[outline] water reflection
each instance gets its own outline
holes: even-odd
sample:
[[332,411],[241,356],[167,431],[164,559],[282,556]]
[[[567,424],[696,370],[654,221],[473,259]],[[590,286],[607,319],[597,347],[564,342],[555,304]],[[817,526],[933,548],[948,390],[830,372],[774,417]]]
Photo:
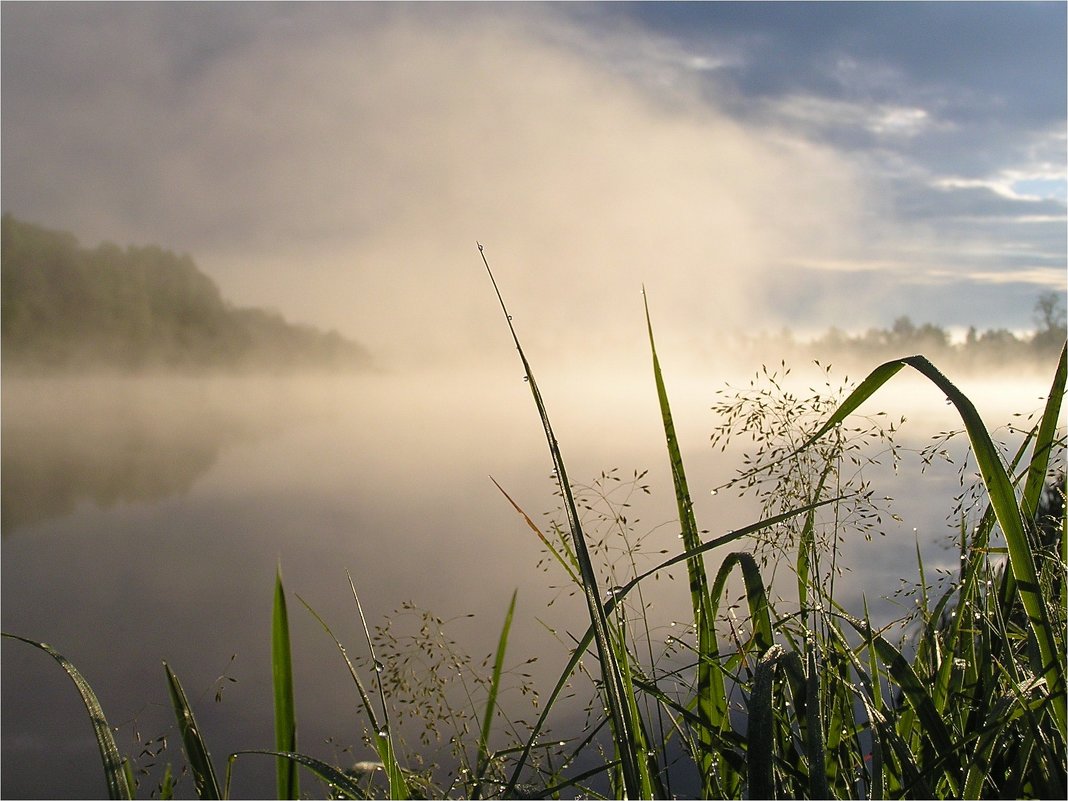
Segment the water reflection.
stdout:
[[[476,660],[493,652],[509,597],[520,588],[508,661],[540,657],[529,669],[532,684],[545,693],[566,661],[567,644],[584,630],[582,599],[572,595],[561,569],[539,569],[542,544],[488,477],[492,476],[540,526],[557,506],[543,435],[528,390],[510,364],[498,374],[387,376],[348,381],[159,380],[5,382],[3,396],[3,531],[3,593],[3,629],[52,643],[80,667],[97,690],[111,722],[123,725],[121,748],[133,754],[131,729],[147,739],[174,732],[159,660],[167,659],[182,679],[218,761],[237,748],[269,748],[273,742],[269,626],[274,574],[280,560],[290,593],[299,593],[356,653],[363,640],[344,574],[350,569],[373,627],[408,602],[458,622],[448,633]],[[654,388],[645,368],[633,376],[554,373],[548,368],[538,375],[572,481],[585,482],[616,466],[624,478],[646,468],[653,495],[636,494],[626,514],[637,536],[649,534],[639,571],[678,552],[676,509]],[[98,796],[105,792],[88,722],[69,683],[47,658],[3,644],[3,796]],[[916,535],[923,541],[925,565],[950,568],[958,557],[939,545],[954,528],[944,518],[958,489],[955,465],[938,473],[870,476],[880,490],[899,498],[902,521],[870,544],[855,537],[844,545],[840,599],[851,608],[889,594],[916,575]],[[317,623],[295,602],[291,612],[301,750],[331,761],[368,755],[359,747],[362,721],[347,671]],[[671,372],[668,384],[698,521],[711,538],[756,521],[755,509],[727,492],[710,493],[738,468],[737,455],[710,448],[715,382],[695,371],[689,381]],[[684,568],[643,585],[657,638],[680,637],[691,607]],[[918,442],[955,423],[939,395],[921,384],[901,383],[877,405],[915,420]],[[973,392],[990,422],[1036,407],[1042,385],[1015,384],[1016,396],[1003,408]],[[234,796],[264,797],[273,792],[273,769],[240,763]],[[603,589],[624,583],[634,571],[628,560],[615,576],[602,571]],[[225,671],[237,679],[214,704],[214,681]],[[710,570],[725,556],[717,550],[708,555]]]
[[214,464],[224,447],[261,436],[279,425],[251,415],[239,407],[223,405],[199,381],[173,379],[157,382],[115,379],[95,380],[52,379],[4,382],[2,424],[2,530],[5,537],[29,525],[71,514],[83,500],[103,509],[130,502],[154,502],[184,494]]

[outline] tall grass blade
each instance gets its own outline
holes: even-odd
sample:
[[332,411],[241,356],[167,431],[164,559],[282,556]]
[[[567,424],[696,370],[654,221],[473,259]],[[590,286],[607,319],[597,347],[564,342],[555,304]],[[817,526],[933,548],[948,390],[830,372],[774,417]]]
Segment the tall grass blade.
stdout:
[[[272,621],[272,671],[274,699],[276,750],[282,752],[297,752],[297,730],[290,641],[286,599],[279,565],[276,575]],[[279,758],[277,762],[277,791],[279,799],[299,799],[299,779],[297,766],[292,760]]]
[[88,682],[72,663],[48,644],[33,641],[24,637],[4,632],[1,636],[25,643],[45,652],[55,659],[72,680],[90,717],[104,770],[109,799],[133,799],[132,786],[123,765],[123,761],[111,730],[98,699]]
[[1023,493],[1022,508],[1026,519],[1030,520],[1037,510],[1039,498],[1046,481],[1049,462],[1056,437],[1056,432],[1068,377],[1068,342],[1061,352],[1043,413],[1039,422],[1031,460]]
[[164,661],[169,691],[187,759],[193,773],[195,790],[199,799],[220,799],[222,796],[209,752],[198,727],[191,707],[179,680]]
[[[684,548],[688,551],[700,548],[701,540],[694,514],[683,461],[660,363],[656,349],[647,297],[643,286],[643,298],[655,383],[669,458]],[[697,707],[702,723],[697,732],[701,745],[700,770],[703,781],[703,795],[712,794],[713,761],[713,730],[722,728],[723,720],[718,712],[720,705],[713,701],[713,696],[723,695],[723,684],[718,665],[711,659],[701,659],[698,668]],[[718,649],[709,598],[708,581],[702,554],[686,560],[695,630],[698,638],[699,654],[710,654]]]
[[636,740],[635,722],[632,718],[627,696],[633,689],[626,687],[610,638],[608,624],[593,563],[590,556],[560,448],[552,428],[542,396],[484,252],[483,246],[479,244],[479,250],[515,343],[543,427],[566,512],[593,631],[614,738],[619,753],[622,776],[628,797],[635,798],[642,796],[641,768],[639,762],[644,757]]
[[476,799],[480,796],[482,782],[489,764],[489,752],[488,748],[489,734],[496,709],[496,702],[508,639],[516,603],[517,589],[513,593],[501,632],[495,657],[493,670],[478,745],[474,786],[472,797]]

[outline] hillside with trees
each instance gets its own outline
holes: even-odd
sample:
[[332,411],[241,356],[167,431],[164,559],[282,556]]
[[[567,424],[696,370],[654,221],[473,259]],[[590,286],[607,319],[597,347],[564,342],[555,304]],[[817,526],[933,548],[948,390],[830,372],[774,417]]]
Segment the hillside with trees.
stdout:
[[358,369],[370,367],[371,357],[362,346],[337,334],[287,322],[279,313],[256,308],[238,308],[224,299],[214,281],[198,269],[192,259],[154,246],[121,248],[109,242],[94,248],[83,248],[71,234],[26,223],[5,214],[2,219],[2,263],[0,271],[3,372],[90,370],[100,368],[127,371],[150,369],[196,370],[205,369],[276,371],[311,368]]

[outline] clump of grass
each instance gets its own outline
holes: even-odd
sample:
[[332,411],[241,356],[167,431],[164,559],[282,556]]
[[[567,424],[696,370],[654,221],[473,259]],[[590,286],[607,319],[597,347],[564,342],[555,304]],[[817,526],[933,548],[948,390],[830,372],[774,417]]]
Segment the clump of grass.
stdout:
[[[717,405],[727,420],[713,436],[717,444],[745,431],[762,445],[733,484],[763,494],[763,519],[730,532],[698,528],[647,305],[646,322],[683,550],[640,567],[628,492],[646,492],[645,475],[637,473],[621,499],[613,493],[627,483],[610,471],[585,487],[570,483],[561,445],[492,271],[490,277],[518,351],[552,459],[564,520],[544,532],[506,490],[501,490],[585,602],[589,621],[533,723],[507,722],[508,746],[492,746],[515,598],[509,603],[492,663],[455,708],[444,683],[424,683],[423,709],[432,721],[448,721],[458,767],[445,784],[420,768],[419,752],[405,751],[390,709],[421,680],[407,669],[414,651],[427,647],[422,676],[435,676],[437,664],[462,677],[471,660],[432,644],[445,622],[422,611],[420,635],[408,640],[386,625],[372,633],[350,578],[369,657],[354,661],[323,620],[312,613],[336,645],[352,678],[376,759],[360,770],[345,770],[297,752],[288,617],[280,573],[276,579],[273,631],[277,749],[231,753],[222,784],[178,678],[166,667],[166,678],[197,793],[202,798],[229,797],[233,764],[243,754],[269,755],[277,761],[279,797],[297,796],[297,765],[319,777],[330,797],[557,797],[574,794],[639,798],[667,796],[689,787],[702,797],[1063,797],[1066,782],[1065,567],[1068,562],[1064,515],[1063,434],[1058,425],[1068,370],[1062,348],[1045,408],[1011,458],[1004,458],[969,399],[923,356],[910,356],[880,364],[854,389],[831,400],[754,392]],[[869,459],[854,443],[873,434],[894,461],[893,428],[876,416],[858,424],[853,415],[901,370],[915,370],[942,391],[960,416],[982,484],[982,506],[960,526],[961,571],[949,591],[933,595],[918,552],[915,638],[894,641],[891,626],[875,627],[867,608],[847,610],[834,595],[834,554],[843,536],[869,536],[882,523],[869,486],[853,470]],[[669,638],[656,654],[642,584],[675,566],[685,567],[693,617],[687,633]],[[93,722],[111,797],[131,797],[135,786],[90,686],[53,648],[16,637],[52,654],[74,680]],[[549,742],[546,721],[591,652],[595,693],[584,732]],[[789,562],[797,583],[797,605],[781,609],[771,600],[762,570],[770,555]],[[733,578],[742,580],[738,604],[727,596]],[[611,553],[607,536],[622,544],[622,553]],[[370,692],[360,670],[375,677]],[[777,373],[766,374],[779,391]]]

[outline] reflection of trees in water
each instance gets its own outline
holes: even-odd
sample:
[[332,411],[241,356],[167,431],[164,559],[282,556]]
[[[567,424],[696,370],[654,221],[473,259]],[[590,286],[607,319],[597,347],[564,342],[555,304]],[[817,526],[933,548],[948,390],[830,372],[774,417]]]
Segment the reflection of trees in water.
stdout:
[[154,502],[188,492],[196,480],[213,466],[224,446],[257,437],[259,426],[240,413],[240,408],[225,408],[196,393],[182,392],[172,398],[164,388],[129,393],[129,383],[113,391],[101,391],[99,385],[47,381],[39,382],[8,382],[4,392],[2,428],[2,482],[0,518],[5,536],[26,525],[71,514],[79,502],[89,501],[102,509],[129,502]]

